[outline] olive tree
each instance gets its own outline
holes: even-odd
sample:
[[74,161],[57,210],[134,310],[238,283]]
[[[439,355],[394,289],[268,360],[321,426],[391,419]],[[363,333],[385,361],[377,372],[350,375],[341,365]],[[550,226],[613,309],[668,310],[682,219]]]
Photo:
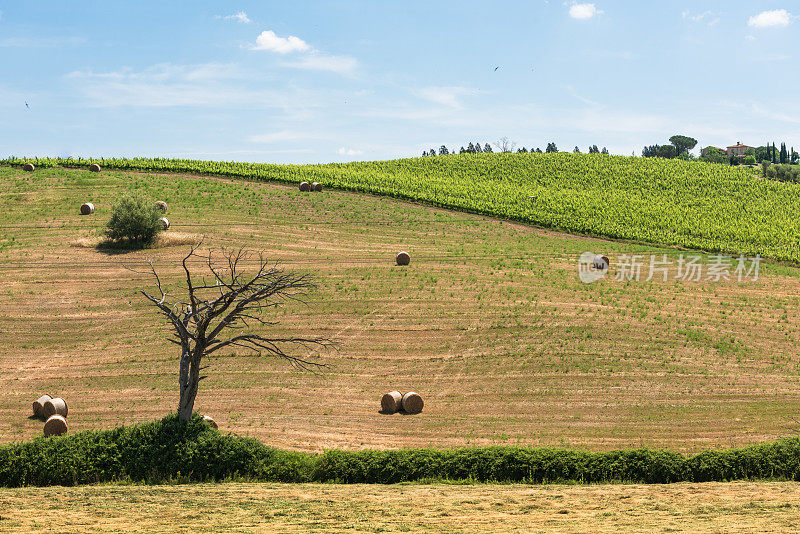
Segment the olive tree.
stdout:
[[262,254],[257,256],[254,272],[246,274],[245,267],[252,256],[242,249],[236,252],[222,252],[222,266],[213,261],[211,252],[204,259],[206,273],[199,281],[191,269],[193,258],[199,259],[198,245],[193,246],[182,262],[185,279],[178,296],[169,295],[151,261],[150,267],[158,292],[154,295],[142,290],[145,298],[164,316],[172,327],[174,338],[169,340],[180,347],[178,382],[180,393],[178,412],[181,419],[186,420],[191,418],[200,381],[207,376],[201,376],[203,358],[221,350],[231,348],[243,349],[247,353],[280,357],[305,370],[316,370],[325,365],[285,352],[288,347],[324,347],[332,344],[331,340],[315,337],[271,337],[259,331],[277,323],[266,319],[266,312],[290,301],[302,301],[314,285],[307,275],[287,272],[267,263]]

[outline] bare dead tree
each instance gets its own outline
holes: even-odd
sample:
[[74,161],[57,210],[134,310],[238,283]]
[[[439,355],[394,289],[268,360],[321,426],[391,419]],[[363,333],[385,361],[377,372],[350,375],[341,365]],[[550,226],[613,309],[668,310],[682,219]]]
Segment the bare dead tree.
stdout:
[[199,284],[194,280],[189,265],[200,244],[194,245],[182,262],[185,278],[185,299],[169,298],[151,261],[150,271],[154,277],[159,296],[141,292],[167,319],[173,328],[174,339],[169,340],[181,347],[181,352],[178,381],[180,390],[179,415],[184,421],[191,418],[200,381],[207,376],[201,376],[203,358],[225,348],[242,348],[249,352],[280,357],[305,370],[313,371],[325,366],[284,352],[284,347],[293,345],[305,347],[325,347],[333,344],[329,339],[295,337],[273,338],[254,332],[254,328],[277,325],[264,318],[265,312],[289,301],[302,301],[314,285],[307,275],[284,272],[276,266],[270,266],[259,253],[257,271],[249,276],[243,273],[243,267],[251,255],[242,249],[236,252],[223,252],[223,266],[214,265],[210,251],[206,261],[208,272]]
[[506,137],[504,136],[494,143],[494,144],[501,152],[506,153],[512,152],[516,146],[515,142],[511,141]]

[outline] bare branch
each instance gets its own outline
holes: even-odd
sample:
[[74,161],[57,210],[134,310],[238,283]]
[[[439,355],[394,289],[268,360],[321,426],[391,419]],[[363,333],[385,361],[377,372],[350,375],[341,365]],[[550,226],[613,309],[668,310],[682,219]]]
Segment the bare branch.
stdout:
[[[242,248],[234,251],[223,251],[224,267],[216,266],[210,251],[207,257],[197,254],[199,243],[192,247],[181,263],[184,270],[187,300],[172,299],[168,296],[152,263],[149,271],[154,277],[159,296],[141,292],[170,322],[174,330],[172,342],[181,346],[179,381],[181,396],[179,411],[183,419],[191,416],[198,383],[206,377],[200,375],[200,371],[208,367],[200,365],[203,358],[227,347],[238,347],[259,355],[265,354],[287,360],[294,366],[313,373],[327,365],[296,356],[287,351],[291,346],[318,349],[334,346],[334,341],[319,337],[270,338],[250,330],[254,327],[268,327],[278,324],[263,317],[266,312],[288,302],[301,302],[314,285],[307,275],[285,273],[275,265],[270,264],[259,254],[255,273],[246,276],[242,268],[249,260],[250,254]],[[192,257],[203,257],[205,265],[213,278],[209,280],[201,274],[200,284],[195,285],[191,269]],[[225,337],[225,332],[240,325],[246,329],[235,335]]]

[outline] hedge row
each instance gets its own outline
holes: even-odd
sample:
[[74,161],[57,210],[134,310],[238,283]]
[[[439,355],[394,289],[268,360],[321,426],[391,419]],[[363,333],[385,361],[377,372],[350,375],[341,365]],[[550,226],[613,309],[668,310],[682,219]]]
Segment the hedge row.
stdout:
[[103,431],[86,431],[67,436],[44,438],[0,447],[0,485],[8,487],[82,484],[117,481],[142,482],[231,480],[299,482],[386,483],[433,479],[458,481],[547,483],[552,482],[618,482],[665,483],[684,481],[722,481],[740,479],[800,479],[800,439],[792,438],[746,448],[721,451],[707,451],[691,457],[672,452],[641,449],[597,453],[551,448],[495,447],[449,449],[409,449],[385,451],[367,450],[354,452],[333,450],[320,454],[289,452],[267,446],[253,439],[223,434],[206,426],[198,416],[186,424],[173,415],[155,422]]

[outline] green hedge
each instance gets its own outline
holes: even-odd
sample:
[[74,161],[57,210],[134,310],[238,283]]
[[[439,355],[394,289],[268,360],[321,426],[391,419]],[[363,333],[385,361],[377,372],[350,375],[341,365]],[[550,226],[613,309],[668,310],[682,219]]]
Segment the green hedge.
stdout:
[[117,481],[153,483],[168,481],[242,480],[292,482],[387,483],[433,479],[455,481],[547,483],[552,482],[630,482],[653,483],[720,481],[743,479],[800,479],[800,437],[745,448],[719,451],[708,451],[689,457],[674,452],[639,449],[597,453],[553,448],[495,447],[448,449],[421,449],[344,451],[333,450],[320,454],[290,452],[267,446],[257,440],[221,433],[206,426],[198,416],[186,424],[173,415],[155,422],[103,431],[86,431],[61,437],[45,438],[0,447],[0,486],[14,487],[23,486],[72,485]]

